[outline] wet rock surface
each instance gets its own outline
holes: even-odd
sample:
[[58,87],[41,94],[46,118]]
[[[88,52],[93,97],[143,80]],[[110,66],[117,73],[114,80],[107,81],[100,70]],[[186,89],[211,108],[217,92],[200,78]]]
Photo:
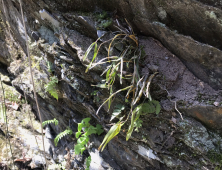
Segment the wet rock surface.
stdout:
[[[219,1],[173,1],[169,0],[161,1],[148,1],[122,0],[109,2],[107,7],[107,0],[93,1],[61,1],[23,0],[23,7],[29,39],[28,43],[32,65],[34,80],[41,116],[44,121],[56,118],[59,122],[59,126],[51,124],[46,127],[44,138],[46,148],[47,160],[50,164],[60,164],[65,160],[67,169],[84,169],[86,165],[86,159],[90,154],[92,158],[90,169],[153,169],[213,169],[220,166],[217,156],[221,154],[221,98],[222,76],[221,63],[221,11]],[[129,25],[123,19],[126,18],[138,34],[139,45],[144,53],[139,62],[140,67],[139,71],[141,75],[159,72],[154,78],[151,85],[151,96],[156,100],[160,101],[162,110],[159,115],[151,114],[142,116],[143,123],[138,132],[133,132],[132,136],[129,141],[125,140],[127,124],[123,126],[123,131],[109,143],[102,153],[97,150],[105,134],[92,136],[90,140],[90,147],[81,155],[74,155],[74,148],[76,141],[75,135],[67,135],[59,141],[58,146],[55,146],[53,141],[56,135],[63,131],[69,126],[75,134],[78,124],[83,118],[91,117],[91,125],[101,124],[106,132],[110,127],[110,117],[115,104],[124,102],[124,94],[118,94],[109,112],[106,105],[96,116],[96,111],[109,95],[109,91],[94,86],[102,82],[101,73],[107,68],[106,64],[98,65],[86,73],[85,69],[93,57],[93,51],[89,53],[88,58],[83,61],[86,50],[101,34],[106,32],[108,36],[103,36],[100,43],[114,37],[117,25],[122,29],[129,29]],[[1,43],[0,52],[1,76],[4,83],[13,86],[21,95],[25,94],[32,107],[32,116],[39,118],[33,92],[26,53],[26,45],[23,26],[18,1],[7,0],[0,4],[2,22],[0,24],[4,32],[0,32]],[[10,133],[13,137],[14,157],[20,160],[20,168],[41,168],[46,161],[43,157],[43,149],[37,150],[35,136],[41,144],[41,137],[39,129],[40,124],[36,122],[38,128],[34,128],[37,134],[30,133],[30,123],[25,112],[9,110],[9,117]],[[2,119],[0,130],[0,146],[4,151],[0,159],[0,167],[11,162],[5,154],[9,149],[4,143],[5,139],[5,124]],[[44,88],[50,82],[51,77],[58,77],[58,82],[54,88],[58,93],[58,100],[54,99]],[[103,59],[107,54],[107,46],[101,48],[96,61]],[[108,10],[108,17],[105,22],[98,19],[98,14],[103,15],[103,10]],[[108,28],[102,28],[109,18],[114,21]],[[123,47],[114,50],[114,54],[118,55]],[[24,163],[25,158],[32,158],[32,162]],[[33,35],[33,31],[38,35],[37,39]],[[26,104],[23,109],[30,110]],[[115,88],[119,88],[119,84],[114,84]],[[10,26],[3,26],[7,21]]]

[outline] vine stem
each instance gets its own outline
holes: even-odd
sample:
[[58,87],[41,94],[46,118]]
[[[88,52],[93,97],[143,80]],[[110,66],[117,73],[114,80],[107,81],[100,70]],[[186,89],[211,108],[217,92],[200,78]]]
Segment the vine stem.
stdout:
[[[0,107],[2,108],[2,113],[3,121],[5,121],[4,112],[4,107],[5,109],[3,102],[2,101],[2,97],[0,97],[1,105]],[[7,141],[7,134],[5,135],[6,139],[5,141],[6,145],[6,148],[8,148],[7,144],[8,146]],[[6,160],[9,160],[9,156],[7,151]],[[6,163],[7,168],[6,166],[7,170],[9,170],[8,167],[8,163]]]
[[[32,120],[30,110],[27,110],[26,114],[28,111],[29,118],[31,123],[32,131],[33,135],[34,135],[37,146],[39,151],[40,151],[40,148],[37,140],[37,136],[35,135],[33,134],[35,134],[34,129],[33,121]],[[24,92],[25,101],[26,103],[25,102],[26,106],[28,105],[27,98],[25,91]],[[43,159],[42,155],[41,158],[43,163],[44,162]],[[22,81],[20,76],[20,81],[22,85]],[[25,89],[24,84],[23,85],[23,89]]]
[[[37,107],[38,112],[41,125],[41,132],[43,145],[44,155],[45,160],[46,164],[46,167],[48,167],[48,165],[46,157],[45,150],[44,139],[43,134],[42,119],[39,107],[39,104],[37,98],[35,87],[33,76],[33,74],[31,66],[31,62],[29,49],[28,40],[26,28],[26,25],[24,19],[22,4],[22,2],[23,1],[19,0],[21,12],[22,16],[23,24],[25,32],[26,44],[27,50],[27,54],[29,62],[29,67],[31,78],[32,83],[33,87],[34,94],[35,100]],[[44,169],[46,169],[45,166]]]
[[[6,126],[6,147],[7,145],[7,138],[9,142],[10,151],[12,156],[12,158],[14,158],[13,155],[12,149],[9,136],[8,131],[8,121],[6,113],[6,108],[5,95],[3,85],[1,78],[1,74],[0,73],[0,78],[1,86],[3,94],[3,98],[5,109],[3,109],[3,114],[4,114],[3,118],[5,118]],[[14,160],[11,161],[13,161],[14,169],[15,167]]]

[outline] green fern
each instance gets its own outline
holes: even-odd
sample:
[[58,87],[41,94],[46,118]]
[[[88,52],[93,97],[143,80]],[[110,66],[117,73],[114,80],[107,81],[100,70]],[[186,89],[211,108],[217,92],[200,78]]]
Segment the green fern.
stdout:
[[54,143],[56,147],[60,139],[67,135],[71,135],[73,133],[71,129],[66,129],[66,130],[57,135],[55,139],[54,138]]
[[56,89],[57,89],[58,79],[57,77],[53,76],[54,77],[50,77],[50,79],[49,83],[45,85],[45,90],[51,94],[52,96],[58,100],[58,93]]
[[42,121],[42,125],[43,127],[48,124],[55,123],[53,124],[58,125],[58,121],[55,117],[53,120],[47,120],[43,122]]
[[47,67],[49,68],[46,70],[50,73],[52,73],[54,70],[53,65],[54,64],[49,61],[47,61]]
[[91,161],[91,157],[90,155],[87,159],[86,157],[86,169],[84,170],[89,170],[90,165]]

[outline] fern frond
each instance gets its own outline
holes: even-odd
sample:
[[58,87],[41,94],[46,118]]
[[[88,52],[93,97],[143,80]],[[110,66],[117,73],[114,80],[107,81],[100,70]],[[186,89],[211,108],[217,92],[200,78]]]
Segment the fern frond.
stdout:
[[60,139],[67,135],[71,135],[73,133],[71,129],[66,129],[66,130],[58,134],[54,140],[55,147],[56,146],[57,146],[58,143]]
[[58,121],[55,117],[53,120],[47,120],[43,122],[42,121],[42,125],[43,127],[48,124],[55,123],[53,124],[58,125]]
[[58,83],[58,78],[54,76],[52,77],[50,77],[50,79],[49,83],[45,85],[45,90],[51,94],[52,96],[58,100],[58,91],[57,93],[56,87]]

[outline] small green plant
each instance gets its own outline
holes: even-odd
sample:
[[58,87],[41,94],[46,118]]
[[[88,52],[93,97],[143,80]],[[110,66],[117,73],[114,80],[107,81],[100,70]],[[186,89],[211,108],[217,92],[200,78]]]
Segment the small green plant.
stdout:
[[[54,143],[56,147],[60,139],[67,135],[72,135],[73,132],[72,131],[70,128],[67,128],[66,130],[58,134],[54,140]],[[53,124],[58,125],[58,121],[55,117],[53,120],[48,120],[43,122],[42,125],[43,127],[48,124],[55,123]]]
[[[158,101],[152,100],[150,93],[150,85],[152,80],[157,73],[157,71],[151,75],[145,75],[141,78],[139,71],[139,60],[146,54],[142,47],[138,47],[138,40],[133,31],[130,25],[126,19],[126,21],[129,26],[129,30],[119,28],[121,31],[111,39],[101,43],[98,48],[98,42],[101,37],[91,44],[87,50],[83,59],[85,60],[94,46],[94,53],[91,61],[87,67],[86,72],[98,65],[105,64],[109,64],[106,69],[102,74],[105,77],[104,83],[95,86],[102,88],[107,88],[110,92],[110,96],[101,104],[96,113],[97,115],[100,110],[105,103],[108,103],[108,109],[110,109],[114,96],[123,91],[127,91],[125,101],[129,102],[128,98],[131,96],[131,107],[127,118],[123,121],[123,117],[120,117],[118,122],[111,127],[109,131],[106,135],[102,143],[99,148],[102,152],[108,142],[116,136],[120,132],[121,128],[128,120],[131,116],[131,122],[126,136],[126,140],[129,140],[134,129],[138,130],[138,128],[142,126],[142,122],[138,120],[142,114],[156,113],[157,115],[160,111],[160,105]],[[102,45],[109,42],[110,42],[108,48],[108,56],[95,63],[95,60]],[[118,75],[120,84],[123,84],[123,79],[131,79],[130,85],[114,92],[113,89],[113,85]],[[115,109],[112,115],[111,120],[112,120],[116,117],[118,117],[125,108],[121,106],[121,107]],[[114,48],[118,49],[118,45],[122,45],[122,49],[118,56],[112,56],[112,52]],[[140,100],[143,95],[150,101],[138,105]],[[124,74],[123,71],[128,72],[123,69],[132,67],[133,73]]]
[[72,135],[73,132],[72,131],[70,128],[67,128],[66,130],[58,134],[54,140],[54,143],[56,147],[60,139],[67,135]]
[[45,85],[45,90],[51,94],[49,95],[51,95],[58,100],[58,93],[56,89],[57,89],[58,79],[57,77],[53,76],[54,77],[50,77],[50,79],[49,83]]
[[104,19],[107,18],[107,13],[108,12],[104,11],[96,16],[98,17],[97,18],[99,21]]
[[[149,113],[154,113],[155,111],[157,115],[160,111],[160,106],[159,102],[153,100],[146,103],[141,104],[134,109],[132,113],[131,119],[131,123],[128,130],[126,138],[126,140],[129,140],[133,131],[135,127],[135,123],[136,123],[140,116],[141,115]],[[110,140],[112,140],[120,131],[122,126],[124,125],[128,118],[124,121],[121,121],[121,118],[120,121],[111,127],[109,131],[104,138],[102,143],[99,148],[99,150],[103,151],[103,150]]]
[[94,96],[93,102],[94,101],[95,102],[99,102],[100,100],[100,99],[97,95],[98,90],[96,90],[92,92],[91,95]]
[[101,29],[109,27],[112,23],[112,19],[107,19],[109,20],[104,20],[100,22],[102,23],[98,24],[98,25],[97,29]]
[[50,73],[52,73],[54,70],[53,63],[52,63],[49,61],[47,61],[47,69],[48,67],[47,71]]
[[42,121],[42,125],[43,127],[48,124],[55,123],[53,124],[58,125],[58,121],[55,117],[53,120],[47,120],[43,122]]
[[120,132],[121,128],[124,124],[123,122],[119,122],[117,123],[111,127],[109,131],[104,138],[102,143],[98,149],[99,150],[103,151],[105,147],[108,143],[110,140],[111,140]]
[[[78,123],[78,132],[76,132],[77,143],[74,148],[75,152],[75,154],[82,154],[83,152],[86,148],[89,141],[89,137],[91,134],[95,134],[99,135],[104,132],[103,131],[102,126],[98,124],[97,124],[95,128],[94,126],[90,125],[89,120],[90,122],[90,118],[86,118],[82,120],[81,123]],[[58,134],[54,140],[55,147],[56,146],[57,146],[60,139],[67,135],[72,135],[72,130],[68,127],[66,130]],[[48,170],[55,169],[63,169],[65,170],[65,164],[64,162],[61,164],[54,164],[49,166]],[[52,120],[48,120],[43,122],[42,125],[44,126],[48,124],[55,123],[53,124],[58,125],[58,120],[55,119],[55,118]],[[89,170],[90,165],[91,161],[91,156],[89,156],[86,160],[86,170]]]
[[132,133],[135,126],[136,121],[138,120],[141,115],[146,114],[152,113],[156,112],[157,115],[160,111],[160,106],[159,102],[158,102],[154,100],[153,100],[151,101],[150,101],[146,103],[141,104],[134,109],[132,113],[131,120],[131,125],[130,125],[127,133],[126,140],[130,140],[128,139],[130,138]]
[[[86,148],[89,141],[89,137],[91,134],[95,134],[99,135],[104,132],[101,125],[97,124],[96,127],[93,126],[89,124],[90,118],[86,118],[82,120],[81,123],[78,123],[78,132],[75,133],[77,140],[78,138],[77,143],[74,148],[75,152],[75,154],[83,154],[83,152]],[[87,166],[86,170],[89,170],[90,163],[91,161],[91,157],[88,157],[86,163]]]
[[89,170],[90,165],[91,161],[91,157],[90,155],[87,159],[86,157],[86,164],[87,168],[84,170]]
[[93,95],[93,96],[97,94],[98,90],[96,90],[92,92],[91,95]]
[[[75,145],[75,153],[77,154],[81,153],[81,155],[86,148],[85,147],[87,144],[89,140],[89,136],[92,134],[95,134],[100,135],[103,131],[102,126],[98,124],[97,123],[96,127],[93,126],[89,124],[90,118],[86,118],[82,120],[81,123],[78,123],[78,132],[76,132],[76,138],[78,139],[77,141],[77,145]],[[83,129],[83,133],[82,131]]]
[[142,126],[143,121],[141,119],[137,119],[134,123],[135,131],[138,132],[139,132],[139,128],[143,127]]
[[100,29],[104,29],[110,26],[112,23],[113,22],[111,18],[109,18],[107,12],[103,11],[105,12],[99,13],[101,14],[96,15],[96,19],[98,23],[97,26],[98,31]]

